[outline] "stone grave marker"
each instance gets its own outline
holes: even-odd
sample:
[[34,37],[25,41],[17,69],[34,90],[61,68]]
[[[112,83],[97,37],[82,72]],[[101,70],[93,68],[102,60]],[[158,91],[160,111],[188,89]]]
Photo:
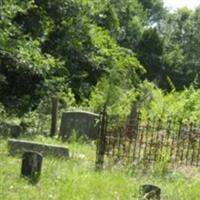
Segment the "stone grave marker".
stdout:
[[44,156],[54,156],[58,158],[63,158],[68,159],[69,157],[69,148],[63,146],[57,145],[45,144],[34,142],[22,140],[13,139],[9,139],[8,142],[8,148],[11,155],[15,155],[19,153],[23,153],[27,151],[34,151],[40,153]]
[[74,131],[76,131],[77,134],[88,137],[90,139],[97,139],[98,135],[99,117],[99,115],[94,113],[81,111],[79,112],[64,112],[62,115],[60,130],[60,134],[63,140],[68,139],[73,132]]
[[43,158],[41,154],[37,152],[31,151],[27,151],[23,153],[22,162],[21,171],[21,175],[27,177],[33,183],[37,183],[39,180],[41,172],[42,164],[42,160]]
[[7,123],[0,123],[0,134],[4,136],[10,136],[14,138],[18,138],[22,133],[22,127],[18,125],[15,125]]
[[161,189],[158,187],[154,185],[144,184],[146,185],[141,185],[140,188],[140,199],[143,200],[159,200],[161,199],[160,194],[161,196]]

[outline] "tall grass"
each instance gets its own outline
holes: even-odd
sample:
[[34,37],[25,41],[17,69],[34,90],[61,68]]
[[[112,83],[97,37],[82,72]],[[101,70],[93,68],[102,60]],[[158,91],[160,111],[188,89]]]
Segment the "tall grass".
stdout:
[[[37,185],[32,185],[25,179],[20,177],[21,160],[20,156],[12,157],[8,154],[6,138],[0,140],[0,199],[5,200],[69,200],[131,200],[138,199],[138,190],[140,184],[155,184],[161,187],[162,191],[162,199],[179,200],[200,200],[200,170],[196,169],[191,169],[190,171],[191,175],[173,171],[164,175],[158,170],[159,164],[158,164],[157,168],[159,175],[152,171],[147,169],[147,173],[144,174],[137,169],[132,173],[128,170],[123,168],[106,170],[100,172],[94,171],[95,155],[95,144],[87,143],[77,144],[79,143],[74,142],[70,144],[63,143],[62,145],[67,145],[73,153],[69,160],[58,159],[50,157],[45,157],[44,159],[41,178]],[[44,138],[40,136],[32,139],[42,142],[61,144],[60,140]]]

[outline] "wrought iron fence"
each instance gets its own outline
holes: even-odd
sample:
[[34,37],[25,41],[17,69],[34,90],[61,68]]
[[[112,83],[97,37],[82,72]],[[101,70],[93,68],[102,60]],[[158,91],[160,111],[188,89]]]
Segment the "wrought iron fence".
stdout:
[[[156,161],[160,161],[164,159],[169,162],[174,163],[180,165],[185,165],[200,166],[200,126],[197,122],[191,123],[183,122],[183,120],[171,120],[153,119],[141,120],[138,115],[134,115],[137,116],[125,121],[119,121],[115,118],[109,120],[106,116],[102,117],[103,121],[103,125],[100,129],[101,131],[98,144],[97,154],[101,159],[101,167],[103,167],[103,161],[108,161],[114,163],[118,162],[122,162],[141,163],[139,162],[151,163]],[[99,147],[102,151],[98,151]],[[99,155],[98,152],[102,152]],[[98,158],[97,161],[98,164]]]

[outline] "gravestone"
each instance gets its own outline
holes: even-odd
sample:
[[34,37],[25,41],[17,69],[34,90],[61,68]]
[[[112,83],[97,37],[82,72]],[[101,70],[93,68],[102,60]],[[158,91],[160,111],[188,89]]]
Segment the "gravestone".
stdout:
[[11,137],[16,138],[17,138],[21,135],[22,131],[22,130],[21,126],[15,125],[13,125],[10,130]]
[[22,140],[10,139],[8,141],[8,148],[11,155],[15,155],[19,153],[23,153],[27,151],[36,151],[44,156],[54,156],[58,158],[60,157],[63,158],[68,159],[69,157],[69,149],[66,147],[58,145],[45,144],[34,142]]
[[25,152],[24,153],[22,159],[21,175],[27,177],[33,183],[37,183],[39,180],[41,172],[42,164],[42,160],[43,158],[41,154],[37,152],[29,151]]
[[100,115],[89,112],[85,112],[81,111],[83,112],[64,112],[62,115],[60,130],[60,134],[63,140],[64,140],[70,137],[74,130],[80,136],[85,136],[89,138],[90,139],[97,139],[98,135],[99,116]]
[[18,125],[15,125],[7,123],[1,123],[0,126],[0,134],[4,136],[10,136],[14,138],[18,138],[22,133],[22,127]]
[[158,187],[154,185],[152,185],[146,184],[148,185],[144,185],[140,186],[140,199],[143,200],[159,200],[161,199],[160,194],[161,196],[161,189]]

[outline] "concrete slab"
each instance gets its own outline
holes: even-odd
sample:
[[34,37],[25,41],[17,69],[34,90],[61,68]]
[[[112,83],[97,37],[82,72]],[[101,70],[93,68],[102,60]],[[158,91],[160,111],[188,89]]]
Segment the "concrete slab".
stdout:
[[69,158],[69,149],[66,147],[65,147],[58,145],[45,144],[34,142],[23,140],[12,139],[8,139],[8,146],[10,154],[13,155],[20,153],[22,153],[26,151],[35,151],[42,154],[44,156],[49,156],[47,155],[58,157],[67,158],[65,159]]

